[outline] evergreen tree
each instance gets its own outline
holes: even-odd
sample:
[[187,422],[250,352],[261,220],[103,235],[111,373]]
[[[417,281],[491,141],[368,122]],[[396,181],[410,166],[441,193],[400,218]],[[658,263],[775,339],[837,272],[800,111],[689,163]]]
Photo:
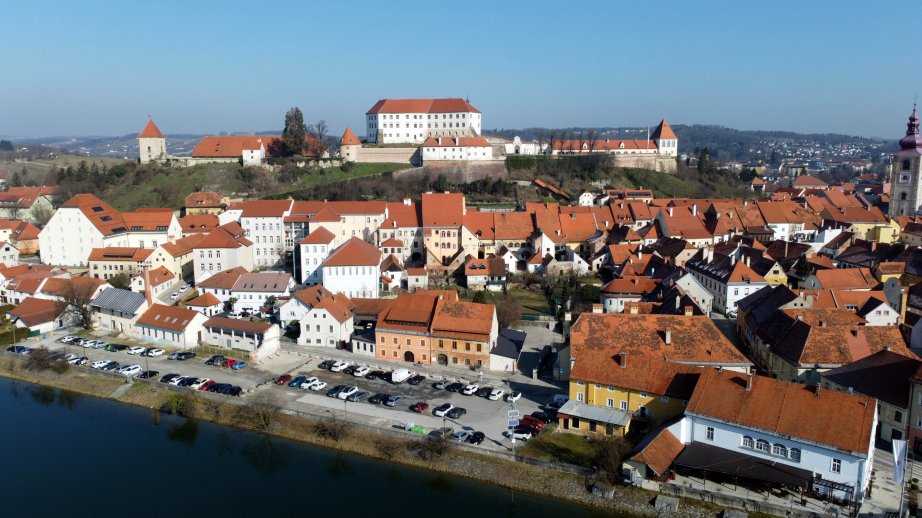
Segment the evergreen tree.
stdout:
[[305,137],[307,130],[304,121],[303,112],[297,107],[292,107],[285,116],[284,128],[282,134],[282,139],[284,150],[286,156],[300,155],[303,149]]

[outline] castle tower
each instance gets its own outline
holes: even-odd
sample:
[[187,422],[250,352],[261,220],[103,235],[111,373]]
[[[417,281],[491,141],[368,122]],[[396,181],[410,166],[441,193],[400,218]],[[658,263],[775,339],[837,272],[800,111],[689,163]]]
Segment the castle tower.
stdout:
[[890,216],[913,215],[919,213],[922,202],[922,184],[919,179],[922,174],[922,136],[920,136],[920,124],[915,105],[908,121],[906,135],[899,141],[900,149],[894,157],[891,183]]
[[663,118],[650,137],[656,144],[659,154],[666,156],[677,157],[677,137],[673,130],[665,119]]
[[344,161],[357,162],[359,155],[359,150],[362,148],[361,143],[352,131],[350,127],[347,127],[342,137],[340,144],[340,155]]
[[166,148],[165,137],[151,119],[149,118],[148,122],[138,137],[140,163],[144,164],[152,162],[158,162],[166,157]]

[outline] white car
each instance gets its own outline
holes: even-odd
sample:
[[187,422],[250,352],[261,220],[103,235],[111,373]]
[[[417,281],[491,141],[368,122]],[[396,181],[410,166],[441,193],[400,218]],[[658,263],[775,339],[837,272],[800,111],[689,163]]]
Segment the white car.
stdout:
[[214,381],[208,378],[199,378],[197,382],[190,385],[190,388],[197,390],[206,383],[207,383],[211,381]]
[[156,357],[164,354],[166,350],[159,348],[155,348],[147,351],[147,353],[146,353],[148,357]]
[[475,394],[479,389],[479,385],[477,384],[469,384],[462,390],[462,394],[465,395],[470,396]]
[[350,365],[346,362],[338,361],[331,366],[330,370],[333,372],[339,372],[343,370]]
[[176,386],[178,386],[180,382],[181,382],[189,376],[178,376],[169,382],[169,384]]
[[146,348],[138,346],[134,346],[127,350],[127,354],[132,355],[136,355],[142,353],[146,350]]
[[349,386],[344,389],[338,393],[337,398],[344,400],[349,396],[359,391],[358,386]]
[[98,360],[93,362],[90,366],[94,369],[99,369],[108,364],[110,360]]
[[312,391],[320,391],[326,388],[327,387],[327,383],[323,381],[318,381],[309,385],[307,388]]
[[79,338],[75,336],[71,335],[63,336],[60,340],[60,342],[67,344],[72,344],[70,343],[75,342],[80,339]]
[[88,358],[84,356],[83,357],[79,357],[69,361],[70,364],[75,365],[81,366],[86,364],[88,362]]
[[514,391],[510,393],[505,398],[506,402],[514,402],[518,401],[521,397],[522,393],[518,391]]
[[117,372],[123,375],[128,376],[133,376],[141,373],[143,369],[140,365],[135,364],[121,367]]
[[309,377],[301,383],[300,388],[305,390],[310,389],[312,385],[319,382],[320,381],[318,378],[314,377]]
[[504,394],[504,391],[500,389],[493,389],[490,393],[488,397],[488,399],[492,401],[497,401],[501,399]]
[[440,406],[433,410],[433,415],[440,417],[445,417],[449,411],[451,411],[454,407],[447,403]]
[[175,300],[179,298],[180,296],[180,292],[176,292],[172,294],[171,293],[170,298],[171,300]]
[[371,370],[370,368],[366,367],[357,367],[353,373],[354,377],[363,377],[368,374]]
[[71,353],[64,356],[64,360],[70,363],[79,358],[79,356],[75,354]]
[[515,429],[511,431],[507,431],[503,432],[503,436],[512,438],[513,436],[517,440],[526,441],[532,437],[531,433],[524,430],[519,429]]

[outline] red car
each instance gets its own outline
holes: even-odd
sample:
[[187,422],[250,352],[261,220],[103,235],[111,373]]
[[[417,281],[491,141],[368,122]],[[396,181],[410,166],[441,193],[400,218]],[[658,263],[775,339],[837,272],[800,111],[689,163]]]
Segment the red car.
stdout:
[[288,383],[293,378],[291,374],[284,374],[282,375],[281,375],[275,379],[275,384],[280,385],[284,385]]
[[529,415],[521,418],[520,423],[523,425],[531,427],[536,429],[539,431],[543,429],[545,425],[545,423],[541,421],[536,418]]
[[419,401],[408,408],[414,412],[420,413],[424,412],[429,408],[429,404],[425,402]]
[[199,390],[206,391],[211,387],[211,386],[216,384],[216,382],[212,380],[209,380],[199,387]]
[[223,367],[227,368],[231,368],[235,364],[239,361],[238,360],[229,358],[224,360]]

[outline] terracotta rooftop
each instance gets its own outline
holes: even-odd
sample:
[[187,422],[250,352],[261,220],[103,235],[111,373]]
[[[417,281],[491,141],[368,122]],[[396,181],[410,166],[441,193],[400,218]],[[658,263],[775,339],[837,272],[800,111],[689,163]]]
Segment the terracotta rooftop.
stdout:
[[376,247],[357,237],[352,237],[333,251],[322,264],[323,267],[358,266],[379,266],[382,254]]
[[283,217],[285,213],[291,210],[293,202],[289,199],[285,200],[248,200],[242,204],[242,211],[241,218],[258,217]]
[[203,325],[208,328],[212,328],[247,333],[264,334],[274,326],[268,323],[255,322],[241,319],[234,319],[222,317],[212,317],[205,321]]
[[211,293],[206,293],[186,302],[186,306],[191,307],[212,307],[221,304],[221,302],[216,296]]
[[485,138],[479,137],[428,137],[421,146],[426,147],[491,147],[491,144]]
[[701,365],[748,366],[752,363],[719,331],[714,323],[706,316],[603,314],[582,313],[571,329],[571,355],[578,360],[581,354],[590,354],[594,357],[600,354],[614,355],[623,351],[631,356],[652,356],[690,365]]
[[465,202],[464,195],[460,193],[424,193],[421,200],[422,226],[427,227],[459,227],[463,225],[464,209]]
[[207,233],[211,231],[219,225],[219,220],[217,216],[213,214],[187,214],[178,220],[184,234],[197,233]]
[[149,118],[148,122],[140,133],[139,132],[138,138],[165,138],[162,133],[152,120]]
[[218,208],[222,207],[223,203],[222,197],[219,193],[210,191],[200,191],[198,192],[193,192],[186,196],[184,203],[185,208]]
[[367,115],[382,113],[481,113],[468,102],[461,98],[444,98],[442,99],[382,99],[376,102],[366,113]]
[[[413,294],[401,294],[382,310],[377,320],[377,330],[428,332],[429,325],[433,318],[438,300],[438,296],[415,293]],[[357,313],[361,305],[357,301]]]
[[308,307],[313,307],[325,298],[332,296],[332,293],[320,284],[318,284],[293,293],[292,297],[303,304]]
[[222,289],[232,289],[238,278],[245,273],[247,273],[246,269],[242,267],[236,267],[230,269],[217,272],[203,281],[197,283],[197,287],[201,288]]
[[638,444],[636,451],[630,458],[631,461],[643,463],[655,473],[661,475],[665,474],[668,469],[679,454],[684,449],[684,445],[670,432],[668,428],[662,427],[657,431],[652,433]]
[[869,268],[848,268],[844,269],[832,269],[818,270],[814,273],[822,289],[859,289],[870,290],[875,288],[880,284]]
[[172,331],[183,332],[186,328],[196,317],[200,315],[197,311],[176,306],[167,306],[159,304],[155,304],[137,319],[137,324],[162,329],[166,329]]
[[210,232],[193,246],[194,249],[233,249],[251,246],[252,242],[241,234],[232,233],[226,226],[219,226]]
[[459,339],[485,341],[489,340],[495,318],[495,306],[491,304],[444,300],[438,300],[434,316],[431,323],[431,333],[433,337],[455,338]]
[[32,297],[26,297],[22,302],[8,313],[17,318],[29,327],[35,326],[55,320],[66,308],[67,304],[59,301]]
[[651,139],[672,139],[674,140],[678,138],[665,118],[661,120],[661,121],[651,134]]
[[599,348],[581,349],[580,356],[575,358],[570,379],[635,391],[646,392],[661,396],[668,396],[686,400],[690,398],[696,382],[702,370],[701,367],[672,362],[659,357],[616,353]]
[[465,262],[465,276],[506,276],[506,265],[502,258],[480,259],[476,259],[472,258]]
[[729,371],[719,372],[715,369],[704,369],[686,409],[686,414],[705,416],[752,429],[766,431],[784,436],[813,442],[850,452],[865,454],[871,445],[876,409],[876,402],[869,397],[826,390],[817,393],[804,385],[789,383],[761,376],[752,376],[751,390],[747,390],[747,375]]
[[242,273],[237,279],[232,288],[234,292],[282,292],[286,291],[292,278],[290,273],[285,272],[258,272],[254,273]]
[[330,244],[335,238],[334,234],[324,227],[320,226],[308,234],[299,244]]
[[341,139],[340,144],[341,146],[350,145],[361,145],[361,143],[353,132],[350,127],[347,127]]
[[154,250],[150,249],[130,247],[105,247],[103,248],[93,248],[88,258],[89,261],[127,261],[138,262],[146,260],[152,254]]

